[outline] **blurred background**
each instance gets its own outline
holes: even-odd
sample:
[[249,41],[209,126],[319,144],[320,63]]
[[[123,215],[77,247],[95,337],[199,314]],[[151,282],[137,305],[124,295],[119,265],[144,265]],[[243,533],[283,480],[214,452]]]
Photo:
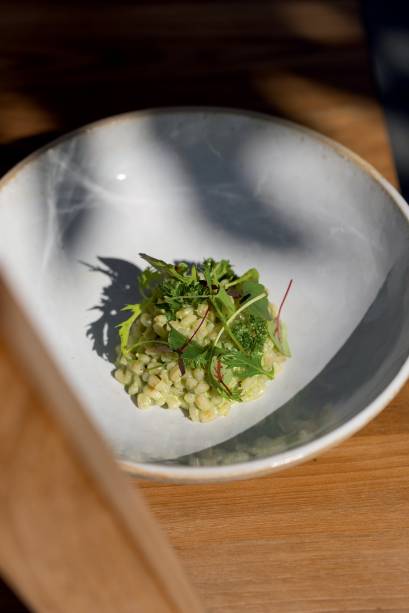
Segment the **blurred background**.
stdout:
[[[169,0],[111,1],[73,0],[69,3],[49,0],[21,0],[0,3],[0,89],[0,116],[1,174],[32,150],[63,132],[108,115],[149,107],[180,105],[213,105],[244,108],[276,114],[320,129],[341,142],[348,141],[348,135],[368,126],[379,114],[365,30],[369,30],[372,47],[383,50],[384,58],[375,50],[376,75],[385,91],[382,100],[389,105],[408,73],[408,43],[403,16],[407,19],[406,2],[369,0],[256,0],[249,2],[234,0],[201,0],[178,2]],[[384,147],[383,135],[368,131],[359,153],[377,165],[377,149]],[[387,173],[380,162],[378,170]],[[354,113],[348,112],[354,104]]]
[[[49,0],[0,1],[0,174],[4,173],[27,154],[65,132],[105,116],[150,107],[201,105],[236,107],[278,115],[314,128],[345,144],[356,142],[355,150],[395,184],[396,177],[384,151],[391,140],[399,181],[404,195],[409,196],[409,12],[406,2],[395,0],[253,0],[137,1],[73,0],[69,3]],[[10,613],[26,611],[5,584],[0,584],[0,611]],[[371,128],[386,116],[388,132]]]

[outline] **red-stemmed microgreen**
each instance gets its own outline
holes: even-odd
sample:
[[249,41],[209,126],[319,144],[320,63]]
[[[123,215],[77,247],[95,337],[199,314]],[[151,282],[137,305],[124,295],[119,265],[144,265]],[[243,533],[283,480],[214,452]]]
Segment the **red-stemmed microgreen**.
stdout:
[[[258,375],[274,378],[274,369],[265,372],[262,364],[264,344],[268,336],[276,352],[287,357],[291,356],[286,337],[286,328],[281,319],[281,314],[293,282],[291,279],[274,318],[268,303],[268,292],[259,280],[259,273],[253,268],[238,277],[227,260],[215,261],[210,257],[197,266],[182,262],[173,265],[147,255],[140,254],[151,266],[141,273],[140,285],[145,293],[145,298],[141,304],[127,305],[124,309],[131,312],[129,318],[118,326],[121,344],[121,355],[132,360],[131,352],[144,351],[146,345],[154,353],[175,353],[181,375],[185,374],[187,368],[205,368],[209,382],[217,392],[231,401],[242,400],[241,382],[246,378]],[[156,338],[148,339],[149,333],[142,333],[139,341],[128,347],[128,343],[135,334],[141,331],[141,327],[132,327],[142,312],[152,313],[157,311],[166,316],[169,331],[167,339],[158,338],[163,334],[156,334]],[[202,302],[206,302],[206,311],[188,338],[171,325],[177,317],[178,310],[188,305],[196,310]],[[194,341],[211,310],[214,314],[218,330],[215,340],[202,344]]]
[[216,361],[214,372],[216,380],[222,385],[230,397],[231,395],[232,397],[232,393],[230,389],[224,381],[222,371],[222,364],[219,358]]
[[290,290],[293,283],[293,280],[291,279],[288,285],[280,304],[279,307],[276,318],[275,333],[277,336],[280,341],[280,320],[281,312],[288,295]]
[[186,371],[184,362],[183,357],[183,353],[199,331],[206,319],[210,309],[210,305],[208,305],[205,312],[198,325],[192,334],[179,349],[176,350],[179,355],[178,361],[179,369],[183,377]]
[[185,374],[186,370],[184,362],[183,357],[182,355],[179,355],[178,362],[179,369],[182,376]]
[[188,345],[193,339],[200,329],[205,321],[210,309],[210,305],[208,305],[204,314],[201,320],[196,328],[190,337],[181,348],[180,351],[183,352]]

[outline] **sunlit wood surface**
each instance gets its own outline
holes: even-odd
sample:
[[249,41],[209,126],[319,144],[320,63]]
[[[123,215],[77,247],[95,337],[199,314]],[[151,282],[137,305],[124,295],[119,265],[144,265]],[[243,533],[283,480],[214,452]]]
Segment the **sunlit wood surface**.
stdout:
[[[359,3],[352,1],[215,2],[203,0],[189,3],[166,2],[70,3],[69,8],[49,2],[3,4],[0,26],[1,68],[0,114],[1,166],[5,168],[53,135],[109,114],[153,106],[201,104],[247,108],[280,115],[310,126],[343,143],[367,159],[392,182],[396,180],[381,109],[375,95],[365,38],[359,20]],[[184,563],[210,613],[356,613],[409,611],[409,389],[408,385],[386,410],[358,435],[314,461],[273,476],[229,484],[198,486],[179,486],[138,483]]]

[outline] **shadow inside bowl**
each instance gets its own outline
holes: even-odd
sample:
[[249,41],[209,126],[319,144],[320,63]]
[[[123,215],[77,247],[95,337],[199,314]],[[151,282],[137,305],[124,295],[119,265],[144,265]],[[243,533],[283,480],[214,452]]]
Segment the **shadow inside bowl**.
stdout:
[[100,316],[89,324],[86,331],[86,335],[92,342],[92,349],[102,358],[114,364],[117,356],[116,349],[119,343],[118,325],[129,316],[121,311],[125,305],[139,303],[142,298],[138,285],[138,278],[142,271],[135,265],[128,261],[118,258],[97,256],[102,266],[82,262],[90,271],[104,274],[108,277],[109,283],[103,287],[99,303],[89,309],[99,311]]
[[[390,385],[409,354],[408,285],[409,242],[406,219],[392,191],[346,155],[305,131],[272,120],[223,112],[163,112],[124,118],[78,133],[51,147],[23,168],[0,194],[3,199],[1,257],[32,308],[58,359],[76,383],[90,411],[118,455],[128,462],[209,466],[256,460],[298,447],[332,432],[359,414]],[[123,391],[109,376],[109,364],[114,362],[119,338],[116,326],[127,317],[122,306],[139,301],[136,282],[141,270],[131,262],[138,251],[150,251],[154,244],[153,255],[165,258],[229,257],[239,267],[256,264],[274,297],[288,278],[296,278],[297,300],[287,305],[288,324],[294,357],[261,402],[233,408],[228,418],[195,428],[180,415],[153,408],[149,413],[138,412]],[[103,282],[78,265],[78,261],[104,277]],[[90,322],[89,307],[99,315]],[[14,248],[17,241],[21,248],[17,259]],[[98,257],[103,252],[117,257]]]
[[[409,308],[409,285],[403,286],[402,279],[409,279],[409,262],[405,253],[388,274],[381,289],[360,323],[342,347],[315,378],[291,399],[251,428],[219,444],[198,452],[160,463],[199,466],[222,465],[265,458],[273,454],[290,450],[321,437],[345,423],[359,411],[359,407],[372,401],[398,372],[409,349],[409,326],[404,317]],[[114,364],[118,342],[117,326],[125,318],[121,311],[125,304],[137,302],[142,298],[138,290],[137,280],[141,270],[132,263],[122,259],[98,256],[102,267],[84,263],[91,271],[105,274],[110,281],[102,290],[100,303],[91,308],[101,313],[98,319],[89,324],[87,335],[92,341],[94,351],[102,358]],[[126,459],[133,452],[124,450]]]
[[223,465],[264,458],[274,454],[290,450],[317,439],[345,423],[359,411],[360,407],[368,404],[378,396],[400,369],[409,350],[409,324],[405,315],[409,308],[409,283],[402,285],[402,279],[409,280],[409,260],[405,253],[391,270],[378,294],[360,323],[342,347],[319,374],[304,388],[292,398],[254,426],[227,441],[197,453],[187,455],[169,463],[199,466]]
[[[191,126],[179,116],[175,115],[171,126],[166,118],[159,113],[151,116],[149,125],[152,137],[160,146],[161,150],[166,151],[177,160],[187,177],[194,191],[195,201],[203,217],[216,230],[220,228],[229,236],[246,244],[254,242],[269,249],[275,249],[285,252],[295,251],[306,253],[312,248],[306,228],[298,228],[286,214],[282,207],[276,206],[270,194],[267,198],[263,192],[263,180],[256,189],[246,179],[245,173],[241,172],[240,156],[243,150],[243,145],[260,137],[260,125],[240,122],[240,114],[237,112],[238,124],[234,125],[235,111],[230,111],[233,118],[232,124],[224,128],[221,124],[214,126],[209,125],[207,113],[196,112],[195,122]],[[223,139],[223,128],[228,138]],[[223,151],[220,150],[220,142],[223,142]],[[185,139],[179,137],[185,133]]]

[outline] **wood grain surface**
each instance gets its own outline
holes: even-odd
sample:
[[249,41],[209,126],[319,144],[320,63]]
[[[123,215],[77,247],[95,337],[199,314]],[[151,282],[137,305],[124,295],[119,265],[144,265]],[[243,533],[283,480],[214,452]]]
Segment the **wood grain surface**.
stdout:
[[[1,167],[5,170],[26,153],[61,132],[106,115],[151,106],[202,104],[242,107],[276,114],[305,124],[335,138],[367,159],[393,183],[396,179],[381,111],[373,87],[365,38],[359,20],[358,1],[305,1],[251,2],[198,0],[190,3],[164,2],[116,3],[71,2],[69,6],[48,2],[3,4],[0,37],[2,51],[0,109]],[[409,611],[409,389],[407,385],[389,407],[373,422],[353,438],[314,461],[269,477],[223,485],[190,486],[138,483],[172,542],[210,613],[356,613]]]
[[0,420],[0,569],[35,610],[44,613],[172,613],[204,613],[192,588],[173,549],[136,488],[132,488],[83,411],[76,397],[51,359],[31,325],[0,276],[0,388],[3,392]]

